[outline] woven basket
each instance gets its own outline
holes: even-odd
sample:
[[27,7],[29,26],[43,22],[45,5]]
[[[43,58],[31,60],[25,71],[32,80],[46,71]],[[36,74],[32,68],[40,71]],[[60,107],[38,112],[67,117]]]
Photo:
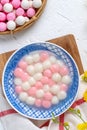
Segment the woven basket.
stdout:
[[35,15],[35,16],[30,19],[28,23],[27,21],[24,25],[18,27],[14,30],[10,31],[9,30],[2,32],[0,32],[0,35],[11,34],[15,34],[13,33],[18,32],[31,26],[39,17],[42,13],[44,8],[45,8],[45,7],[47,0],[42,0],[42,5],[38,10]]

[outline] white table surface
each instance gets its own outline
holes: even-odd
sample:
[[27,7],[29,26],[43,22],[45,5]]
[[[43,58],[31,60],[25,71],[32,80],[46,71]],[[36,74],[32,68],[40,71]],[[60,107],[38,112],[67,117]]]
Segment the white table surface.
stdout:
[[87,5],[87,0],[47,0],[47,4],[43,13],[37,22],[34,24],[29,28],[24,31],[22,31],[19,33],[18,33],[13,36],[9,35],[5,35],[1,36],[0,34],[0,54],[2,53],[16,49],[17,49],[32,42],[43,41],[45,41],[53,38],[62,36],[68,34],[73,34],[75,37],[80,54],[82,61],[84,69],[85,71],[87,68]]

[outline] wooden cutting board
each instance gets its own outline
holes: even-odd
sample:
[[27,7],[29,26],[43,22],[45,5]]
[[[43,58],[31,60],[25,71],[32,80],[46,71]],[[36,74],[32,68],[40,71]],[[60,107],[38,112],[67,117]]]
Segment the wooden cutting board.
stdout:
[[[61,37],[50,40],[48,41],[58,45],[62,47],[71,54],[71,55],[74,59],[78,67],[80,74],[82,74],[84,72],[82,64],[79,53],[76,43],[74,36],[70,34],[71,35],[68,35]],[[6,53],[0,54],[0,84],[2,80],[2,75],[5,64],[8,59],[14,51],[10,51],[12,52],[8,52]]]

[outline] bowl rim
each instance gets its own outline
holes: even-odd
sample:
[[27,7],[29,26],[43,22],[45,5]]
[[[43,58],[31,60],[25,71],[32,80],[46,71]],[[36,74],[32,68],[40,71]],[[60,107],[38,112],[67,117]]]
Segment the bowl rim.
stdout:
[[72,105],[75,101],[78,94],[78,90],[80,82],[79,75],[80,75],[79,72],[77,65],[74,59],[69,53],[70,52],[68,52],[63,48],[62,47],[51,42],[38,41],[36,42],[32,42],[28,44],[21,47],[14,52],[13,53],[9,58],[6,63],[3,71],[2,78],[2,86],[3,92],[5,96],[6,99],[12,108],[21,115],[28,118],[38,120],[45,120],[52,119],[52,116],[51,116],[48,118],[38,118],[30,117],[24,114],[18,110],[12,105],[7,96],[4,88],[4,76],[6,68],[9,62],[14,55],[22,49],[33,44],[37,44],[38,43],[45,44],[43,43],[53,45],[61,49],[66,53],[67,53],[69,57],[70,57],[74,64],[76,68],[78,77],[78,85],[76,95],[75,95],[73,100],[69,106],[68,105],[67,109],[64,110],[64,111],[57,115],[54,116],[57,117],[61,115],[67,111]]

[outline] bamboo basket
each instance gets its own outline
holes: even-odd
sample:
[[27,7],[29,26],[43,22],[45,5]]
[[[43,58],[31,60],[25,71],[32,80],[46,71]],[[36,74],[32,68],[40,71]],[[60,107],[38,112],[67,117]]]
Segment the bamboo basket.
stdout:
[[16,29],[11,31],[9,30],[2,32],[0,32],[0,35],[10,34],[14,34],[15,33],[23,30],[29,27],[34,23],[35,23],[35,20],[36,22],[38,18],[39,18],[43,11],[45,7],[47,0],[42,0],[42,5],[37,11],[34,17],[33,17],[28,21],[30,22],[27,22],[23,25],[22,26],[18,26]]

